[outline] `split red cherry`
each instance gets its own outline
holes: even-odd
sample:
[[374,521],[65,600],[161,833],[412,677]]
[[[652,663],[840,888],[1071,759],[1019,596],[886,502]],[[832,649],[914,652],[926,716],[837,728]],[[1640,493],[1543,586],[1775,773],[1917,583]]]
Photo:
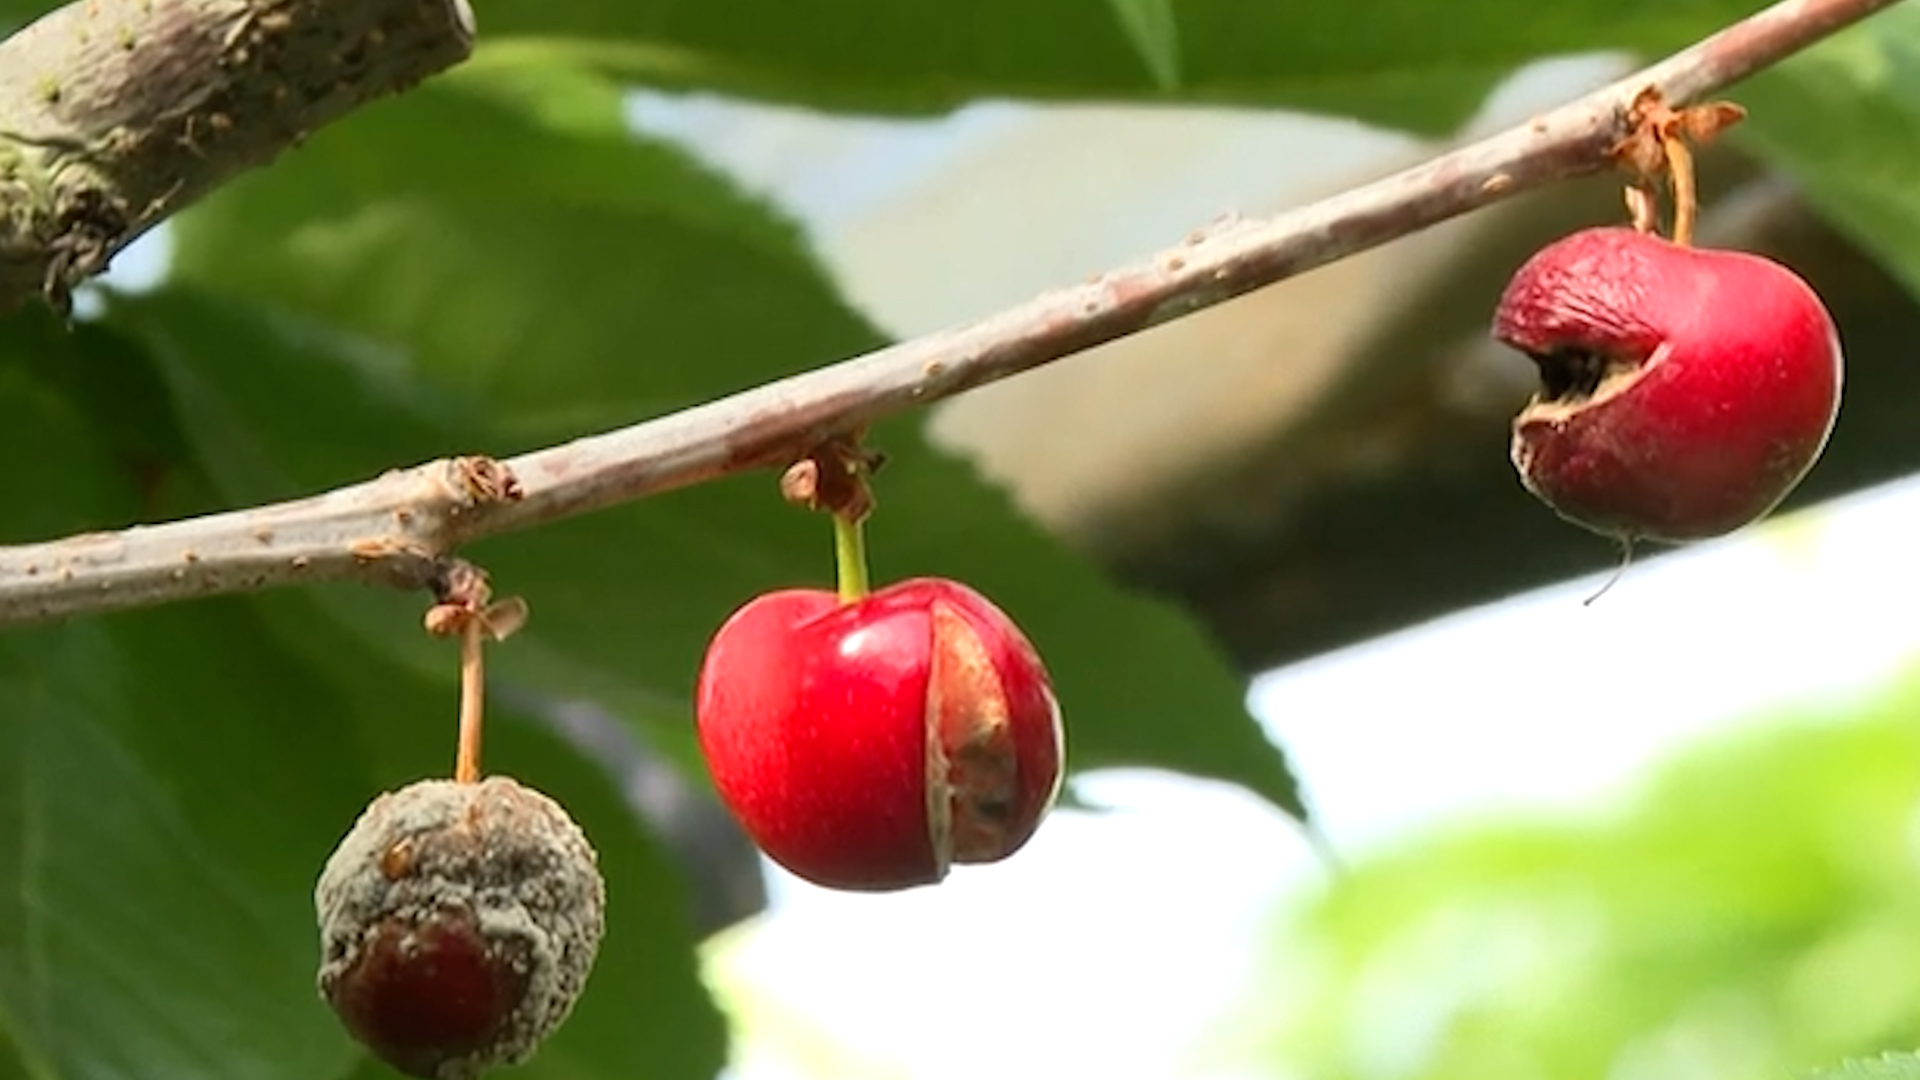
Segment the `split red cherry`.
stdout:
[[1842,382],[1842,354],[1835,327],[1819,298],[1803,280],[1776,262],[1748,253],[1695,249],[1627,228],[1595,228],[1567,236],[1537,253],[1513,277],[1500,301],[1494,323],[1495,338],[1530,355],[1539,367],[1542,388],[1514,423],[1512,458],[1526,487],[1567,520],[1624,540],[1690,541],[1727,533],[1765,516],[1795,487],[1819,457],[1836,420]]
[[952,581],[915,578],[847,603],[831,591],[789,590],[762,595],[735,612],[715,635],[699,674],[696,701],[699,741],[719,794],[769,857],[801,877],[832,887],[874,891],[937,883],[954,863],[992,862],[1025,845],[1057,797],[1064,751],[1060,715],[1045,669],[1030,642],[1005,614],[978,593]]

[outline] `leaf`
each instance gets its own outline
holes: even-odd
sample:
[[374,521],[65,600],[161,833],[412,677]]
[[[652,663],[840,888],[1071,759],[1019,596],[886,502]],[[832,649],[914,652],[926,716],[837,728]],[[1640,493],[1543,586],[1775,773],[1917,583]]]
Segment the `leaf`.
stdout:
[[0,428],[0,454],[18,465],[0,474],[0,541],[29,541],[130,522],[155,493],[168,464],[184,455],[184,445],[175,439],[164,397],[149,392],[161,388],[126,343],[102,328],[84,326],[71,333],[46,311],[29,308],[0,322],[0,414],[8,418]]
[[[1158,67],[1138,61],[1144,16],[1153,0],[981,0],[963,5],[927,0],[857,0],[809,5],[777,3],[633,4],[610,0],[539,4],[523,2],[492,6],[482,13],[483,33],[497,45],[522,37],[562,46],[622,77],[666,88],[692,88],[853,111],[939,111],[982,98],[1167,101]],[[1676,49],[1754,10],[1750,0],[1576,0],[1522,11],[1507,0],[1370,0],[1354,3],[1246,3],[1241,0],[1182,0],[1178,10],[1180,101],[1295,108],[1436,134],[1450,131],[1468,116],[1497,82],[1525,63],[1551,55],[1620,50],[1651,56]],[[1136,14],[1116,21],[1114,3],[1133,5]]]
[[[611,121],[619,102],[609,87],[537,66],[507,75],[486,66],[395,103],[378,121],[321,132],[303,152],[213,200],[179,223],[178,289],[161,299],[117,305],[116,322],[162,343],[184,424],[231,502],[292,497],[437,453],[511,451],[696,403],[870,347],[875,334],[841,304],[791,226],[663,146],[636,143]],[[926,448],[917,417],[882,428],[878,443],[891,455],[874,532],[882,577],[944,573],[981,586],[1029,629],[1048,658],[1070,716],[1075,764],[1150,764],[1241,782],[1284,806],[1298,807],[1282,760],[1245,713],[1243,684],[1185,619],[1166,606],[1122,594],[1039,532],[968,471]],[[706,639],[730,610],[766,588],[825,580],[831,566],[827,524],[781,504],[768,475],[732,479],[472,546],[500,590],[529,599],[534,621],[501,657],[501,675],[554,695],[592,698],[656,728],[656,742],[692,762],[688,698]],[[398,648],[418,652],[419,599],[330,590],[328,604],[358,626],[405,628]],[[214,289],[330,323],[353,338],[243,313],[190,297],[188,290]],[[443,199],[414,193],[451,159],[497,163],[484,180]]]
[[705,353],[759,355],[765,364],[818,362],[874,342],[875,335],[840,305],[806,254],[797,228],[772,216],[676,149],[628,137],[617,86],[549,64],[504,65],[496,61],[460,70],[322,133],[275,168],[243,178],[177,224],[179,276],[217,286],[228,295],[352,316],[341,325],[391,347],[396,376],[409,366],[492,407],[490,426],[522,446],[560,430],[583,433],[689,403],[650,384],[624,381],[637,397],[607,392],[623,373],[699,364]]
[[1161,90],[1176,91],[1180,82],[1180,52],[1177,19],[1171,0],[1109,0],[1115,15]]
[[266,646],[239,603],[221,602],[14,632],[0,640],[0,786],[11,794],[0,811],[0,863],[12,885],[0,901],[0,1007],[11,1033],[64,1080],[146,1077],[323,1078],[340,1072],[352,1057],[314,993],[315,942],[310,889],[316,869],[365,787],[328,688]]
[[1920,1080],[1920,1055],[1908,1053],[1889,1053],[1876,1058],[1850,1060],[1830,1069],[1815,1070],[1804,1074],[1804,1080]]
[[1920,295],[1920,160],[1911,150],[1920,140],[1920,9],[1898,4],[1821,45],[1795,57],[1739,88],[1738,99],[1750,109],[1749,119],[1734,130],[1740,138],[1800,184],[1820,212],[1903,281],[1910,291]]
[[1478,819],[1415,833],[1357,859],[1323,894],[1283,912],[1264,964],[1266,984],[1218,1027],[1211,1072],[1277,1071],[1306,1080],[1368,1072],[1380,1041],[1404,1029],[1404,1016],[1439,1004],[1424,1035],[1395,1047],[1397,1073],[1431,1080],[1497,1076],[1786,1075],[1791,1067],[1920,1042],[1920,976],[1909,960],[1920,943],[1920,906],[1913,890],[1912,811],[1920,779],[1920,733],[1911,722],[1920,699],[1918,668],[1873,695],[1817,698],[1785,715],[1756,716],[1661,765],[1630,793],[1590,813]]
[[37,1080],[46,1075],[46,1070],[30,1068],[13,1042],[9,1033],[0,1027],[0,1080]]

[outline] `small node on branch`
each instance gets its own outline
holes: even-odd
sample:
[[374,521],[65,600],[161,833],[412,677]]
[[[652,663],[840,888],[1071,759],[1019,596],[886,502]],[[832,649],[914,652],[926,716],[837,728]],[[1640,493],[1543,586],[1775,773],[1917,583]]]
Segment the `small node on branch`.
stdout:
[[869,480],[885,463],[884,454],[863,448],[858,434],[833,437],[815,446],[803,457],[783,472],[779,483],[782,497],[790,503],[853,521],[862,521],[872,513],[875,503]]
[[509,466],[495,459],[481,455],[470,455],[452,458],[448,463],[449,477],[453,487],[467,505],[517,501],[525,496],[517,477]]
[[430,584],[436,602],[428,611],[423,621],[426,632],[439,637],[459,636],[470,624],[476,625],[495,641],[504,641],[523,627],[529,616],[528,605],[522,597],[509,597],[498,602],[491,602],[491,587],[487,573],[475,564],[461,558],[449,558],[441,561]]

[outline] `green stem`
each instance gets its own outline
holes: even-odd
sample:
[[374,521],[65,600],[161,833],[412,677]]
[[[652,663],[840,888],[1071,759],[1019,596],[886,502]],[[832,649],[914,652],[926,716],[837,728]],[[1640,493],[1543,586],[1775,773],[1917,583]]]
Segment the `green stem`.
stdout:
[[870,589],[863,520],[847,514],[833,513],[838,594],[842,603],[853,603],[867,596]]

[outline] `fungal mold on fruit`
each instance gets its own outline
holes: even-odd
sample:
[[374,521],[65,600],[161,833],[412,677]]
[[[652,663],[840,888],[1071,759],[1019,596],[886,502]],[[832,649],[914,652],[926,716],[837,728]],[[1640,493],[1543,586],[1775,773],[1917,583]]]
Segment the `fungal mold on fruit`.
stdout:
[[1009,856],[1029,840],[1058,796],[1064,743],[1059,707],[1036,650],[1006,615],[975,591],[948,580],[918,579],[894,584],[851,603],[820,590],[787,590],[758,597],[733,614],[716,634],[701,670],[695,698],[699,740],[720,797],[769,857],[801,877],[832,888],[877,891],[937,883],[954,864],[992,862]]
[[504,776],[477,782],[423,781],[375,798],[328,860],[314,893],[323,947],[318,988],[353,1037],[401,1072],[428,1080],[471,1080],[488,1069],[524,1061],[567,1017],[590,975],[604,929],[604,889],[594,850],[557,802]]
[[1495,312],[1494,337],[1531,357],[1539,368],[1540,389],[1513,423],[1512,460],[1526,488],[1569,521],[1626,541],[1686,542],[1721,535],[1761,518],[1785,498],[1816,462],[1835,424],[1844,374],[1836,327],[1813,289],[1784,266],[1754,254],[1682,246],[1629,228],[1594,228],[1565,237],[1535,254],[1510,280]]

